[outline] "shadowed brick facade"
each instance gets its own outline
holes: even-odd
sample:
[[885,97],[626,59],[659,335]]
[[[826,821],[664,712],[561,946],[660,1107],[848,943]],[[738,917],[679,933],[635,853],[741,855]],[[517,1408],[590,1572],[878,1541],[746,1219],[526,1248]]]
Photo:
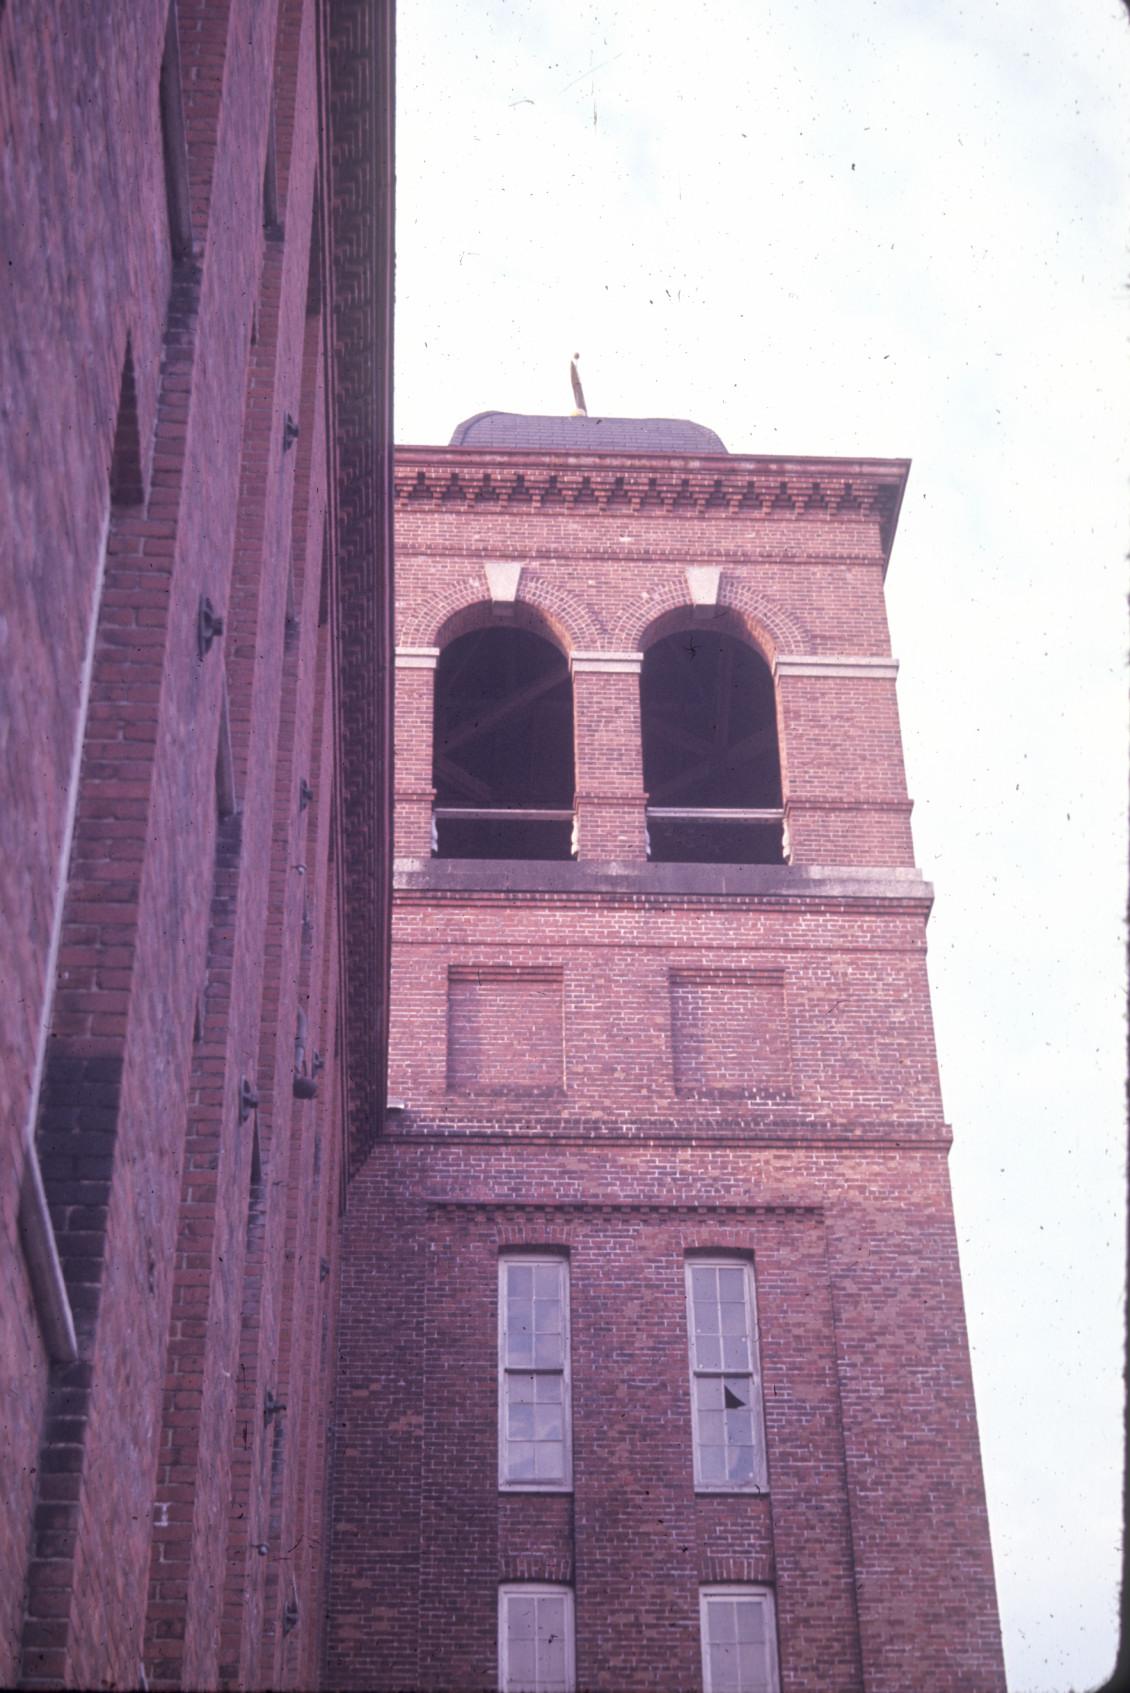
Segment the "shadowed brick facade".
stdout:
[[[925,962],[931,891],[915,868],[882,585],[908,468],[904,462],[732,457],[691,425],[484,417],[462,425],[451,448],[399,448],[397,460],[396,852],[389,1118],[353,1183],[345,1226],[327,1681],[343,1688],[477,1689],[498,1685],[500,1585],[548,1584],[574,1594],[576,1686],[616,1693],[702,1688],[699,1590],[728,1584],[774,1597],[781,1687],[794,1693],[998,1693],[1004,1680]],[[575,856],[549,860],[433,856],[433,697],[440,655],[468,632],[502,628],[539,634],[569,660],[574,707]],[[778,863],[652,862],[641,746],[640,668],[659,639],[724,631],[760,652],[772,672],[786,848]],[[703,1257],[754,1269],[768,1484],[762,1490],[695,1489],[684,1268]],[[499,1261],[522,1253],[569,1268],[572,1474],[568,1488],[500,1487]]]
[[309,1686],[319,1677],[339,1223],[346,1176],[382,1116],[391,767],[386,699],[390,619],[391,9],[377,0],[107,0],[92,7],[45,0],[30,8],[0,7],[5,282],[0,377],[8,421],[0,441],[2,846],[0,1355],[3,1361],[3,1504],[0,1514],[0,1682],[7,1686]]

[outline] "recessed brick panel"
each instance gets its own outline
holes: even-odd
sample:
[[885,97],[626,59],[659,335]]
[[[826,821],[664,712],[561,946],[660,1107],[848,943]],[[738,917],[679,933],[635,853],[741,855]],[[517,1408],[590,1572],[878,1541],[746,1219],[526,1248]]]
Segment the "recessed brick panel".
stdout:
[[448,1087],[450,1091],[542,1095],[560,1091],[564,1084],[563,1011],[563,973],[558,969],[491,967],[453,967],[448,975]]
[[791,1092],[792,1071],[784,970],[768,968],[751,970],[674,970],[669,974],[674,1085],[679,1095],[715,1094],[779,1098]]

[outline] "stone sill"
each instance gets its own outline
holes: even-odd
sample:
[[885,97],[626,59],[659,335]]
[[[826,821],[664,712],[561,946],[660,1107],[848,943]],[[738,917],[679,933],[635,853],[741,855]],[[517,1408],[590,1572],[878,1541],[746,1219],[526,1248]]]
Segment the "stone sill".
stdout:
[[619,894],[628,896],[721,898],[730,897],[857,899],[932,903],[933,890],[916,868],[886,867],[879,868],[729,864],[404,858],[394,863],[394,889],[401,892],[540,893],[579,895]]

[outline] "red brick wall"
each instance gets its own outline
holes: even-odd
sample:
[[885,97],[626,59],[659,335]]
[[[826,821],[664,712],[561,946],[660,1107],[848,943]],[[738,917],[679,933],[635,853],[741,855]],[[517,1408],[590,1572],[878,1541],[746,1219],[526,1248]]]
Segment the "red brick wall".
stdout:
[[[565,456],[409,448],[398,457],[398,641],[402,647],[431,647],[471,621],[492,619],[484,563],[509,559],[522,565],[516,613],[571,653],[631,654],[676,627],[714,621],[754,642],[771,662],[792,657],[890,659],[882,586],[889,544],[890,508],[906,467],[836,461],[686,460],[699,488],[697,508],[678,505],[682,466],[615,455],[600,458],[596,503],[572,504],[582,478],[581,464]],[[788,831],[793,863],[908,867],[914,862],[892,675],[786,675],[778,683],[779,736]],[[578,673],[574,693],[579,857],[594,860],[638,860],[644,856],[638,677],[626,667],[617,674]],[[418,856],[426,843],[431,731],[426,673],[398,670],[397,763],[398,855]],[[563,502],[477,502],[484,477],[512,492],[520,474],[528,491],[556,476]],[[702,565],[720,570],[719,607],[693,613],[685,569]],[[814,480],[825,489],[827,508],[805,509],[804,499]],[[785,479],[794,505],[776,510],[770,491]],[[631,492],[628,507],[608,502],[618,475]],[[726,498],[709,503],[719,468],[728,480]],[[836,510],[850,482],[860,509]],[[656,509],[646,486],[654,476],[667,509]],[[741,504],[750,480],[762,492],[752,508]]]
[[[792,1149],[698,1137],[695,1149],[664,1142],[544,1145],[536,1119],[518,1145],[484,1132],[437,1147],[434,1124],[414,1120],[406,1132],[390,1132],[351,1189],[344,1270],[335,1541],[328,1680],[343,1687],[467,1688],[490,1685],[495,1672],[495,1590],[502,1579],[568,1580],[576,1586],[578,1684],[612,1690],[698,1686],[697,1585],[713,1580],[767,1581],[776,1585],[784,1688],[794,1690],[935,1687],[975,1693],[1003,1685],[942,1134],[920,1149]],[[516,1243],[567,1248],[571,1254],[574,1494],[503,1496],[497,1490],[497,1252]],[[682,1264],[688,1249],[751,1252],[756,1270],[769,1474],[768,1498],[694,1495]]]
[[[402,1102],[351,1187],[343,1268],[327,1680],[342,1687],[480,1688],[496,1677],[497,1584],[516,1579],[568,1582],[575,1588],[578,1685],[618,1692],[699,1687],[698,1586],[710,1582],[770,1583],[776,1596],[784,1690],[986,1693],[1003,1679],[925,964],[929,892],[915,872],[881,583],[905,466],[520,454],[404,449],[398,458],[398,641],[410,651],[398,675],[398,887],[395,895],[390,1096]],[[431,678],[427,651],[492,613],[484,564],[521,563],[514,616],[574,654],[579,857],[573,865],[430,860]],[[777,665],[777,705],[791,865],[735,867],[645,863],[638,679],[630,657],[655,637],[717,620]],[[574,1486],[568,1494],[500,1494],[497,1477],[497,1257],[514,1244],[567,1251],[571,1268]],[[738,1253],[755,1263],[769,1478],[767,1497],[694,1493],[683,1266],[688,1251]],[[720,570],[719,608],[692,609],[688,565]]]
[[[162,30],[139,26],[132,7],[102,7],[76,32],[67,4],[48,4],[29,30],[9,14],[0,25],[0,104],[4,117],[5,284],[0,386],[19,426],[5,429],[0,447],[0,600],[4,607],[0,695],[4,801],[0,814],[0,917],[5,941],[0,993],[0,1356],[6,1360],[3,1429],[6,1513],[0,1544],[0,1682],[12,1680],[23,1598],[38,1440],[45,1405],[46,1363],[17,1237],[17,1214],[68,832],[84,700],[84,678],[109,520],[111,459],[128,341],[136,378],[134,438],[151,447],[170,262],[155,88]],[[121,134],[137,137],[137,153],[127,172],[117,167],[117,143]],[[74,207],[99,206],[98,218],[74,217]]]
[[[389,1091],[430,1120],[485,1118],[494,1128],[525,1132],[529,1122],[523,1104],[494,1098],[512,1079],[507,1042],[523,1044],[542,1005],[543,987],[525,1023],[513,998],[497,1012],[502,1020],[489,1047],[480,1049],[479,1089],[458,1076],[460,1094],[482,1092],[480,1109],[450,1096],[450,1068],[451,972],[498,981],[505,971],[560,971],[566,1091],[559,1110],[566,1123],[599,1120],[629,1133],[656,1122],[676,1131],[690,1110],[697,1122],[732,1118],[735,1091],[762,1122],[791,1137],[836,1132],[846,1123],[897,1123],[900,1135],[936,1132],[941,1116],[925,967],[921,908],[908,897],[870,900],[871,910],[813,895],[803,902],[749,894],[718,899],[629,894],[563,898],[551,894],[439,893],[417,886],[398,895]],[[743,1019],[728,1012],[711,1023],[709,1071],[716,1077],[689,1101],[680,1094],[671,979],[721,980],[726,972],[755,970],[779,976],[784,1024],[771,1038],[789,1041],[791,1087],[766,1087],[754,1072],[716,1091],[727,1071],[739,1078],[753,1046]]]
[[[341,961],[331,836],[337,751],[331,627],[319,619],[330,485],[320,291],[308,288],[322,114],[315,0],[179,0],[179,23],[194,254],[170,267],[158,95],[167,8],[106,5],[78,34],[63,14],[28,31],[2,19],[4,104],[13,115],[19,240],[16,312],[37,311],[3,346],[8,386],[34,427],[4,442],[5,532],[16,536],[12,653],[2,672],[13,701],[3,886],[14,972],[3,972],[3,1124],[12,1125],[0,1251],[6,1389],[0,1671],[5,1682],[118,1686],[183,1684],[310,1685],[319,1653],[332,1296],[346,1105],[336,1055]],[[48,1369],[15,1228],[24,1121],[33,1097],[36,1027],[47,1003],[50,1035],[38,1116],[38,1150],[80,1345],[78,1362]],[[127,431],[144,477],[127,485],[110,467],[127,334],[136,382]],[[275,98],[280,225],[264,238],[261,198],[271,96]],[[238,814],[217,818],[217,766],[225,683]],[[307,1058],[325,1058],[313,1100],[292,1096],[298,1007],[307,1017]],[[226,623],[201,659],[196,614],[205,593]],[[66,883],[54,1000],[47,999],[53,902]],[[255,1124],[262,1160],[260,1226],[248,1229]],[[79,749],[74,849],[64,863],[67,785]],[[242,1079],[259,1087],[259,1112],[240,1122]],[[289,1408],[267,1428],[262,1405],[268,1386]],[[94,654],[84,723],[81,682],[87,640]],[[284,446],[286,416],[298,421],[297,443]]]

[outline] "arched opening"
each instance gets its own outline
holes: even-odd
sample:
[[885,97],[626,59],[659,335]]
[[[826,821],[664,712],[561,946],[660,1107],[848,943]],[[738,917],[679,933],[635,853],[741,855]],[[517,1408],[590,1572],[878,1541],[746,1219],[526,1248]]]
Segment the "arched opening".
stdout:
[[571,857],[574,796],[572,687],[564,654],[548,640],[519,627],[479,627],[454,639],[441,653],[436,671],[433,775],[435,790],[436,851],[441,857],[563,859]]
[[750,646],[729,633],[695,628],[681,630],[655,642],[646,653],[640,678],[644,780],[648,795],[649,856],[652,860],[742,863],[782,863],[782,800],[773,679],[766,661]]

